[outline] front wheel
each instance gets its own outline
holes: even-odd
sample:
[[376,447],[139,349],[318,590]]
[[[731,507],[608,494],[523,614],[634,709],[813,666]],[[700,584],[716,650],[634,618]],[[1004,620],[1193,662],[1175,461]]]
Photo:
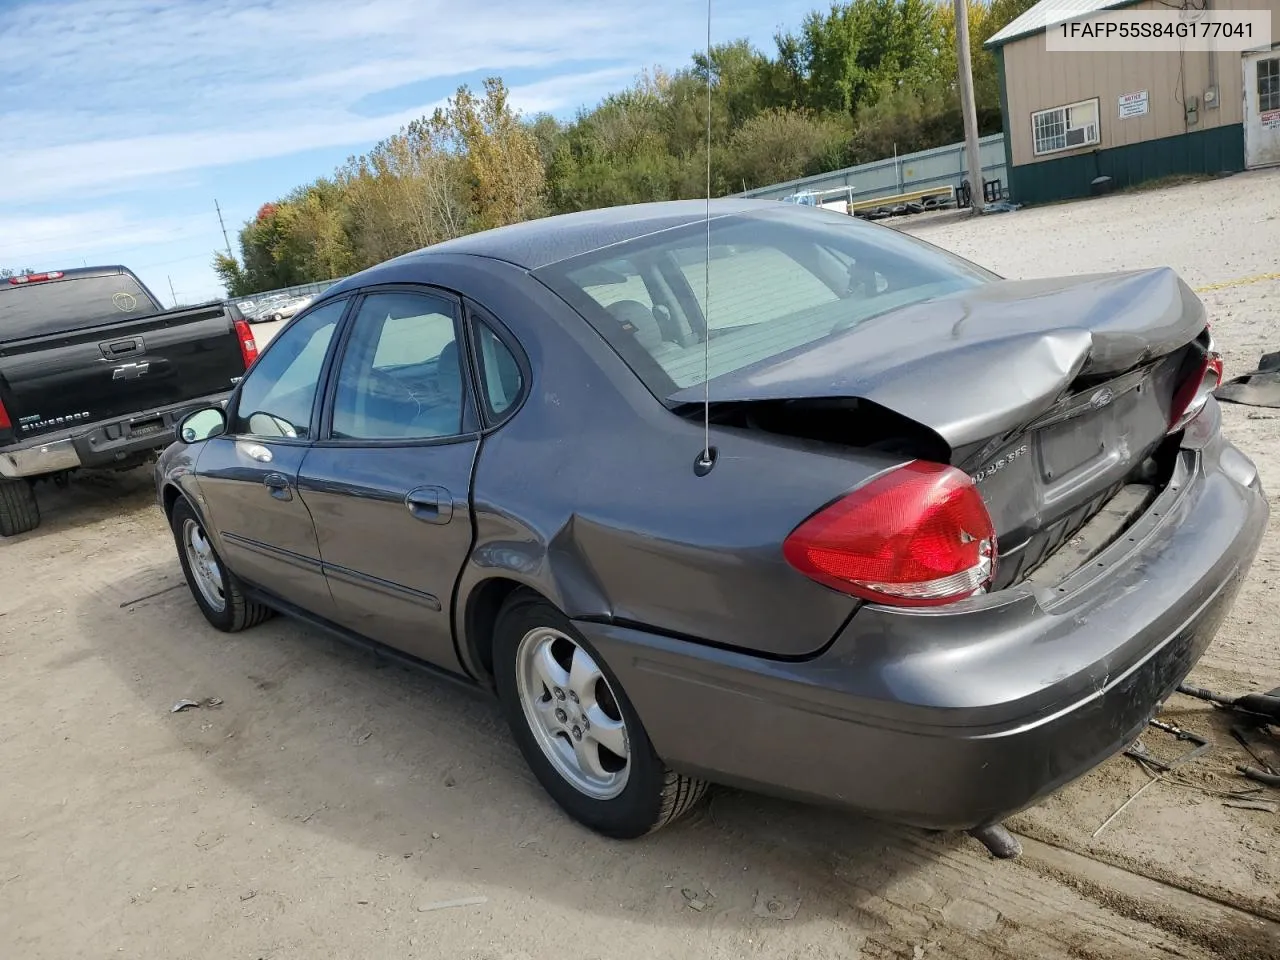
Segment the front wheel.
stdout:
[[563,809],[581,823],[605,835],[620,839],[634,839],[671,823],[690,810],[705,793],[706,783],[669,770],[657,757],[639,719],[619,683],[587,642],[560,611],[542,598],[518,594],[501,610],[495,629],[494,648],[497,689],[512,732],[526,760],[544,788]]
[[238,580],[224,565],[200,520],[186,499],[179,498],[174,505],[171,516],[171,525],[182,569],[192,595],[208,622],[222,632],[237,632],[259,624],[271,615],[271,609],[246,597]]

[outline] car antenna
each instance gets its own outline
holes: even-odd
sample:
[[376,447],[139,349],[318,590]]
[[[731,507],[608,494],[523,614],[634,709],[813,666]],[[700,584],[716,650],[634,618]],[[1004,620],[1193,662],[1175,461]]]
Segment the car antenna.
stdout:
[[705,245],[704,280],[704,445],[694,465],[695,474],[700,477],[708,474],[716,463],[716,451],[710,446],[710,386],[709,365],[711,330],[709,321],[710,313],[711,205],[712,91],[711,24],[712,0],[707,0],[705,60],[707,104],[706,126]]

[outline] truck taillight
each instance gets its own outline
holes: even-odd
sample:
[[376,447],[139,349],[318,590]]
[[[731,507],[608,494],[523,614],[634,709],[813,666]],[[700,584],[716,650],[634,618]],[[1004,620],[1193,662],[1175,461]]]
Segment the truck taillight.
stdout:
[[807,519],[786,538],[783,549],[786,560],[798,571],[828,587],[877,603],[904,606],[936,606],[985,592],[994,576],[997,553],[996,535],[988,510],[971,478],[952,466],[916,460],[880,476]]
[[51,272],[27,274],[12,277],[8,278],[11,285],[22,285],[30,283],[43,282],[60,279],[65,275],[60,271],[49,271]]
[[10,430],[13,426],[12,421],[2,401],[0,401],[0,430]]
[[235,320],[234,325],[246,371],[250,367],[258,354],[255,338],[250,326],[245,320]]
[[1223,374],[1223,362],[1219,354],[1212,351],[1212,345],[1202,361],[1176,391],[1171,408],[1169,433],[1175,433],[1183,428],[1202,412],[1209,398],[1221,383]]

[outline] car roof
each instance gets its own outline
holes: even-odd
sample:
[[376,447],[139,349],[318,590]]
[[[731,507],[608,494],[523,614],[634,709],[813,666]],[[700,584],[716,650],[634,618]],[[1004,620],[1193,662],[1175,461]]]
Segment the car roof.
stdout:
[[[707,200],[685,200],[618,206],[565,214],[528,221],[458,237],[402,256],[388,262],[401,264],[414,259],[444,254],[469,254],[501,260],[532,270],[636,238],[701,221],[707,217]],[[811,211],[797,212],[794,206],[771,200],[726,198],[713,200],[710,205],[712,220],[735,215],[768,212],[785,216],[811,216]]]

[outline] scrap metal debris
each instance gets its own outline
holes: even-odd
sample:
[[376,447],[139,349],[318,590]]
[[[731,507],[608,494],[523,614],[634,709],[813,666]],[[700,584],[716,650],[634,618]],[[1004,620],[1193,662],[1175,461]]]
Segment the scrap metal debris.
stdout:
[[1280,351],[1264,354],[1260,358],[1257,369],[1247,374],[1233,378],[1217,388],[1214,394],[1218,400],[1252,406],[1271,407],[1280,407]]
[[1209,702],[1221,707],[1225,707],[1256,721],[1280,723],[1280,687],[1263,694],[1252,693],[1234,697],[1218,694],[1205,688],[1182,684],[1177,689],[1179,693]]
[[699,912],[705,910],[716,897],[715,893],[704,884],[700,884],[698,888],[683,888],[681,892],[689,908]]
[[1274,814],[1280,811],[1280,805],[1274,801],[1258,799],[1245,799],[1224,800],[1223,805],[1228,807],[1253,810],[1257,810]]
[[1116,809],[1097,829],[1092,835],[1092,839],[1096,839],[1119,815],[1139,798],[1145,791],[1182,765],[1207,753],[1212,747],[1210,741],[1173,724],[1153,719],[1149,722],[1149,726],[1174,736],[1177,740],[1194,743],[1194,747],[1171,761],[1158,760],[1140,740],[1125,750],[1125,754],[1136,760],[1150,778]]
[[488,898],[483,896],[475,896],[420,904],[417,908],[418,912],[429,912],[460,907],[482,905],[488,902]]
[[219,698],[215,697],[210,697],[200,701],[196,701],[188,699],[183,699],[176,702],[171,709],[171,713],[176,713],[183,712],[189,709],[198,708],[211,708],[219,706],[224,702]]
[[1280,776],[1273,773],[1269,773],[1247,765],[1237,765],[1237,771],[1249,779],[1275,787],[1280,787]]
[[782,920],[789,920],[794,919],[798,912],[801,902],[799,898],[782,895],[769,894],[758,891],[756,896],[753,912],[755,916],[767,919]]

